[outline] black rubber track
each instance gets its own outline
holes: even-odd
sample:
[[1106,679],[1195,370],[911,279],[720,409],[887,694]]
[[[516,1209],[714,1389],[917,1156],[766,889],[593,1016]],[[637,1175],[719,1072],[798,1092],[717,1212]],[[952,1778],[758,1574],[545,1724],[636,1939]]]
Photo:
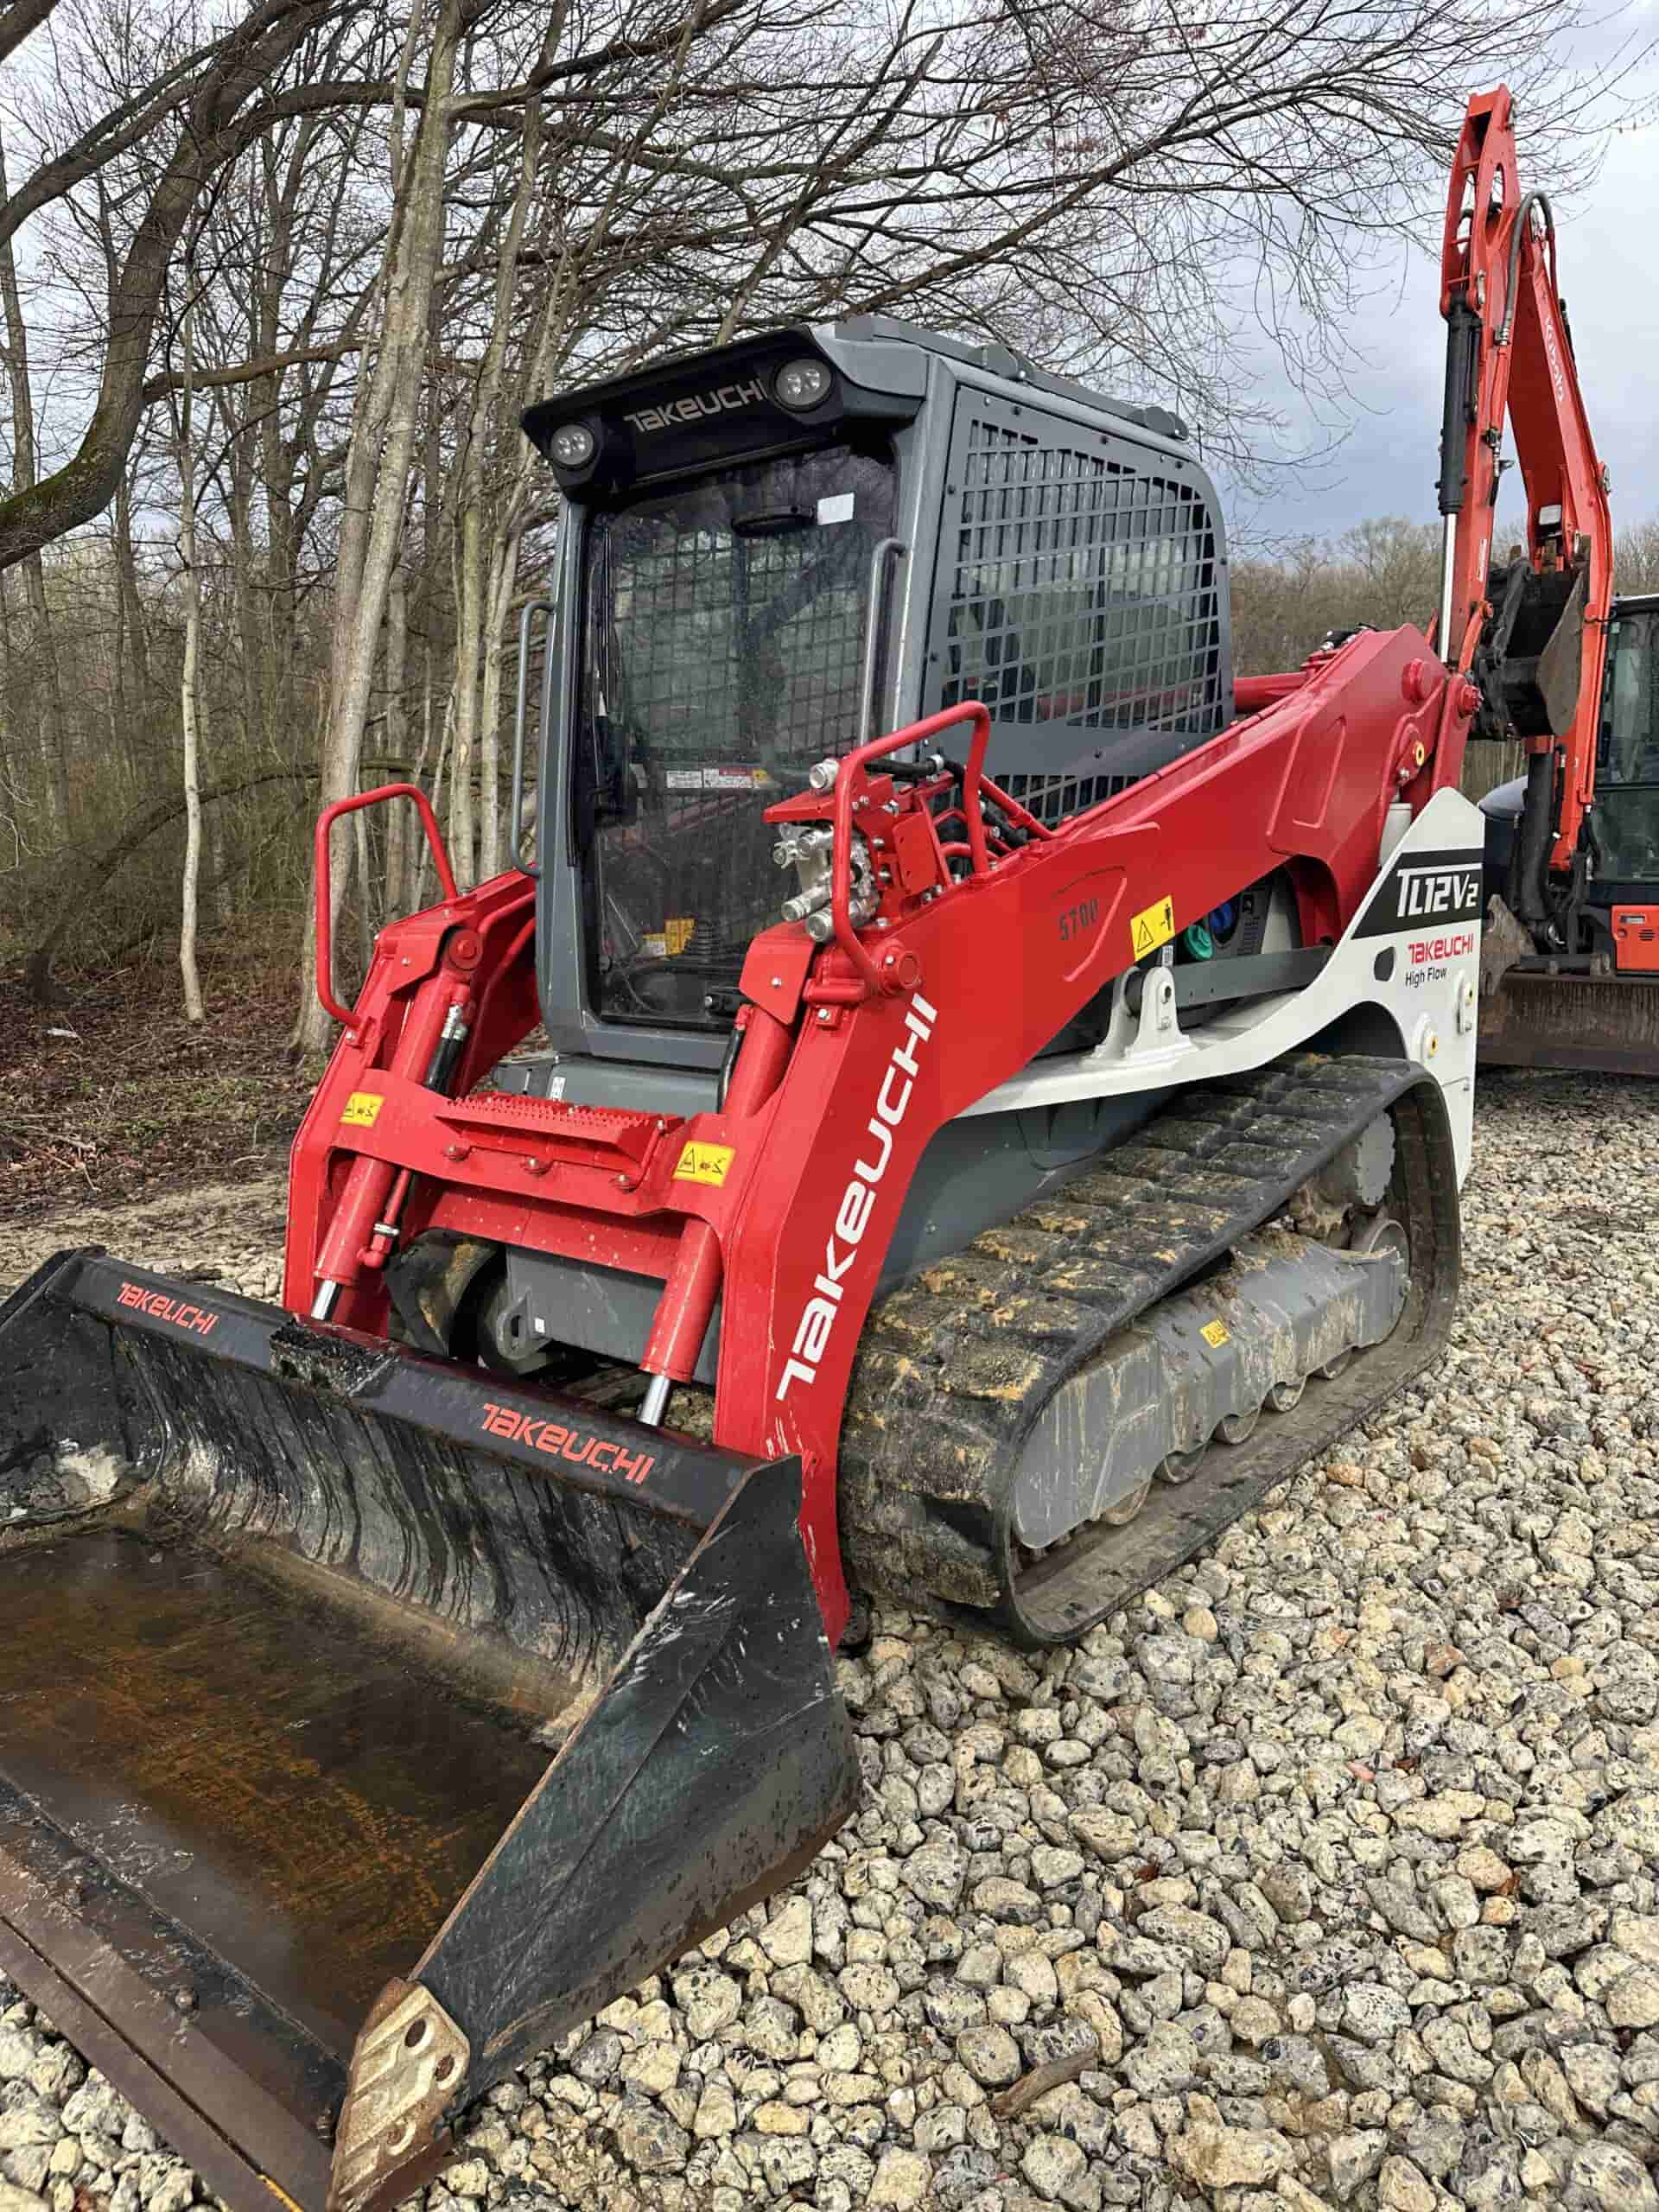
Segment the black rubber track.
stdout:
[[[1069,1643],[1207,1545],[1274,1485],[1397,1392],[1445,1347],[1461,1271],[1458,1195],[1452,1133],[1440,1089],[1421,1067],[1395,1059],[1302,1054],[1179,1095],[1157,1118],[1071,1184],[895,1292],[871,1313],[853,1377],[839,1458],[842,1535],[849,1580],[920,1610],[975,1617],[1032,1646]],[[1243,1446],[1213,1444],[1192,1478],[1179,1487],[1157,1484],[1141,1514],[1125,1528],[1091,1527],[1023,1571],[1012,1534],[1013,1481],[1027,1435],[1054,1391],[1097,1356],[1107,1340],[1266,1222],[1357,1133],[1385,1111],[1394,1117],[1396,1159],[1387,1204],[1410,1238],[1411,1292],[1395,1331],[1332,1382],[1312,1379],[1294,1411],[1264,1415]]]

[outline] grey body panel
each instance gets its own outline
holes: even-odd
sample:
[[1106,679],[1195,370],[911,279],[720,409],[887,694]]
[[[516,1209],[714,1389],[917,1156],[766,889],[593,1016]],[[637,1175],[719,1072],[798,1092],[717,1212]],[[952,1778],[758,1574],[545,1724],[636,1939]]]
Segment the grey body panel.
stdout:
[[1165,409],[1108,398],[1084,385],[1039,368],[996,341],[970,341],[926,330],[895,318],[876,315],[846,317],[834,323],[810,326],[814,341],[855,381],[871,385],[879,347],[883,361],[883,388],[899,391],[919,391],[921,385],[898,380],[909,371],[909,359],[918,352],[940,355],[969,371],[976,371],[1004,385],[1012,384],[1132,424],[1165,451],[1181,454],[1186,430],[1180,419]]
[[557,1053],[500,1065],[493,1073],[493,1086],[512,1094],[556,1100],[570,1104],[685,1116],[716,1110],[718,1091],[718,1070],[657,1065],[634,1065],[625,1062]]
[[[525,1344],[553,1341],[582,1349],[605,1358],[636,1365],[640,1359],[664,1287],[660,1279],[523,1248],[507,1248],[507,1301],[503,1318],[522,1319]],[[721,1306],[717,1300],[695,1372],[695,1380],[711,1389],[715,1382]]]

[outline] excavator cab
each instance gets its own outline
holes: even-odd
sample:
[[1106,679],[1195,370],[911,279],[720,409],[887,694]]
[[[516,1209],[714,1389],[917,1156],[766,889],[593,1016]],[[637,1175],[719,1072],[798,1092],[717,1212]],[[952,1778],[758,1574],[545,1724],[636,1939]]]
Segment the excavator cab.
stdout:
[[1607,930],[1614,967],[1622,973],[1659,969],[1659,947],[1619,918],[1624,910],[1639,907],[1650,914],[1659,903],[1659,596],[1622,599],[1615,603],[1609,631],[1609,662],[1599,740],[1593,828],[1596,851],[1592,897],[1598,918]]
[[1525,777],[1500,786],[1484,798],[1484,899],[1498,920],[1489,935],[1480,1040],[1482,1061],[1493,1065],[1574,1068],[1648,1075],[1659,1073],[1659,595],[1623,597],[1614,602],[1606,631],[1606,659],[1595,740],[1593,797],[1583,836],[1582,863],[1554,917],[1552,941],[1541,947],[1515,924],[1528,798]]

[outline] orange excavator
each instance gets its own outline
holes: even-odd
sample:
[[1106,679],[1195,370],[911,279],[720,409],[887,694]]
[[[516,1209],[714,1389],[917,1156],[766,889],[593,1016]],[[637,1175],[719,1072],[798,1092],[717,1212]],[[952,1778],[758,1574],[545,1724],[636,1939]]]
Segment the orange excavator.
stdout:
[[[1479,1052],[1483,1064],[1659,1073],[1659,600],[1614,600],[1607,473],[1594,451],[1557,273],[1555,226],[1548,194],[1519,188],[1510,96],[1503,89],[1471,102],[1454,166],[1443,246],[1441,307],[1448,328],[1440,500],[1446,538],[1436,637],[1449,663],[1478,683],[1483,700],[1471,734],[1522,742],[1527,772],[1484,800],[1487,922],[1482,945]],[[1494,563],[1491,537],[1510,425],[1527,501],[1527,540]]]
[[[1506,94],[1473,107],[1451,231],[1469,314],[1453,319],[1442,639],[1363,629],[1288,676],[1234,681],[1224,529],[1211,480],[1173,416],[1099,396],[1007,353],[872,317],[776,330],[554,397],[524,419],[566,500],[541,685],[542,769],[533,855],[474,889],[454,881],[424,796],[407,785],[351,798],[318,825],[318,969],[341,1037],[294,1146],[282,1304],[165,1280],[93,1250],[60,1253],[0,1305],[0,1964],[240,2212],[376,2212],[442,2166],[469,2107],[508,2072],[801,1869],[860,1802],[860,1770],[832,1663],[862,1591],[1039,1648],[1075,1641],[1402,1389],[1447,1342],[1460,1274],[1459,1192],[1471,1140],[1482,880],[1482,819],[1459,789],[1469,728],[1499,712],[1538,732],[1583,733],[1606,611],[1595,484],[1537,474],[1531,561],[1488,577],[1496,429],[1489,259],[1532,272],[1536,209],[1516,197]],[[327,870],[333,820],[382,802],[419,807],[442,896],[383,931],[354,1004],[334,997]],[[1560,374],[1528,394],[1523,445],[1574,422]],[[1541,347],[1553,300],[1531,276],[1502,335]],[[513,809],[523,791],[533,607],[524,619]],[[1522,911],[1554,896],[1530,822]]]

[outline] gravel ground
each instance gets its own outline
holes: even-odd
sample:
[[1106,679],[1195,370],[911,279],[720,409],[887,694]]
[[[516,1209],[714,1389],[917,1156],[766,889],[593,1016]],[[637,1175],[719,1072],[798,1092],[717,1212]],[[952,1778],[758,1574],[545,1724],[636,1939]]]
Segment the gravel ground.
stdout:
[[[1659,1262],[1651,1234],[1659,1085],[1510,1077],[1485,1086],[1466,1208],[1468,1285],[1452,1353],[1435,1375],[1077,1651],[1033,1665],[1006,1646],[882,1611],[867,1654],[841,1664],[869,1785],[865,1808],[799,1885],[654,1980],[487,2100],[458,2168],[425,2194],[428,2212],[482,2205],[740,2209],[765,2201],[990,2212],[1211,2203],[1226,2211],[1659,2209]],[[191,2174],[28,2005],[0,1982],[0,2212],[182,2211],[197,2191]],[[62,1243],[96,1237],[137,1261],[209,1268],[253,1293],[272,1292],[281,1189],[256,1185],[0,1236],[0,1283]],[[1011,2116],[998,2101],[1033,2068],[1073,2053],[1073,2075]]]

